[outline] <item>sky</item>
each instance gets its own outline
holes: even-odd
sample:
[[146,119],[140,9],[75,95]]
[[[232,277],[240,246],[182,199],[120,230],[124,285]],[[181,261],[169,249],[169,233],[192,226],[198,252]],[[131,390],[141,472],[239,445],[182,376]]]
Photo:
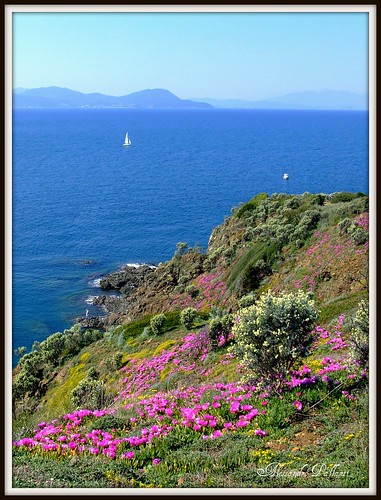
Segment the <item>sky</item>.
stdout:
[[150,88],[165,88],[183,99],[192,98],[243,99],[252,100],[270,98],[307,90],[343,90],[364,94],[368,93],[368,14],[363,12],[317,13],[272,12],[226,13],[163,13],[123,13],[13,12],[12,23],[12,88],[30,88],[54,86],[64,87],[86,93],[97,92],[110,95],[119,96]]

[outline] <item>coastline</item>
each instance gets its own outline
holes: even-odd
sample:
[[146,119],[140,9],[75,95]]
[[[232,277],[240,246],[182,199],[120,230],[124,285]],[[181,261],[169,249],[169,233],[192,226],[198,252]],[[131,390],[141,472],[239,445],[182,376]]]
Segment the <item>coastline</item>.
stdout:
[[92,282],[103,291],[111,291],[116,293],[106,295],[102,294],[90,296],[85,300],[88,304],[100,307],[105,311],[105,315],[98,315],[88,316],[88,311],[86,308],[86,314],[76,318],[75,322],[80,324],[84,328],[92,328],[103,329],[107,326],[114,324],[123,316],[128,315],[128,299],[132,296],[136,289],[146,281],[149,275],[157,269],[156,265],[145,263],[126,263],[120,268],[96,279]]

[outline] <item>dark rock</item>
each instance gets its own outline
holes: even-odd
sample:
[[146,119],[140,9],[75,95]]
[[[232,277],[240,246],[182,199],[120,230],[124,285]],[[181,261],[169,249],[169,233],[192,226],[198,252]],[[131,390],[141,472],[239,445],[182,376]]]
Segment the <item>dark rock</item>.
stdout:
[[121,298],[122,297],[113,295],[111,296],[102,295],[93,298],[93,305],[100,306],[104,308],[107,312],[117,312],[120,308]]
[[76,323],[79,323],[83,328],[98,329],[104,329],[105,324],[104,323],[104,318],[103,318],[99,316],[93,316],[91,317],[82,317],[76,318]]
[[155,268],[153,266],[143,265],[135,267],[126,265],[119,271],[109,274],[100,280],[100,287],[104,290],[120,290],[125,295],[129,295],[137,289],[144,282],[148,275],[154,272]]

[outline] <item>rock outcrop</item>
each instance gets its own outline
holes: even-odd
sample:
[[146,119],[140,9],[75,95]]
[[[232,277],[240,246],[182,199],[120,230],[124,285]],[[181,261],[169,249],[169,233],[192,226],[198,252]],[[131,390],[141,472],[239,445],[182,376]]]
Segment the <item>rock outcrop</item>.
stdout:
[[128,295],[145,282],[146,277],[154,271],[155,267],[144,264],[142,265],[126,265],[120,270],[109,274],[100,280],[100,287],[104,290],[120,290],[124,295]]

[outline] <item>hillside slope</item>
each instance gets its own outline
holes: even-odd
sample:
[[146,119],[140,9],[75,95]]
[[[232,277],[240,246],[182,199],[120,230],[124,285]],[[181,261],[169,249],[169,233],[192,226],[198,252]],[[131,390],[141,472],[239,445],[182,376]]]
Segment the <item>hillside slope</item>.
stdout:
[[[13,487],[196,488],[367,488],[369,484],[368,437],[367,303],[368,299],[368,197],[359,193],[335,193],[331,195],[269,195],[262,193],[233,211],[232,215],[212,232],[206,253],[180,242],[172,259],[146,275],[143,282],[133,293],[121,294],[115,302],[106,304],[110,311],[105,332],[84,329],[78,324],[47,339],[21,358],[14,375]],[[265,366],[276,367],[276,378],[269,370],[267,378],[257,372],[258,365],[249,365],[239,348],[246,319],[261,312],[267,299],[276,304],[276,298],[287,297],[259,329],[251,323],[251,335],[268,335],[259,352],[247,347]],[[299,296],[311,305],[311,318],[305,318],[306,333],[300,334],[297,313],[289,324],[282,311],[290,305],[294,308]],[[306,346],[293,345],[292,365],[285,370],[280,363],[289,338],[284,332],[295,334]],[[281,357],[267,355],[275,345]],[[277,317],[280,326],[265,329]]]

